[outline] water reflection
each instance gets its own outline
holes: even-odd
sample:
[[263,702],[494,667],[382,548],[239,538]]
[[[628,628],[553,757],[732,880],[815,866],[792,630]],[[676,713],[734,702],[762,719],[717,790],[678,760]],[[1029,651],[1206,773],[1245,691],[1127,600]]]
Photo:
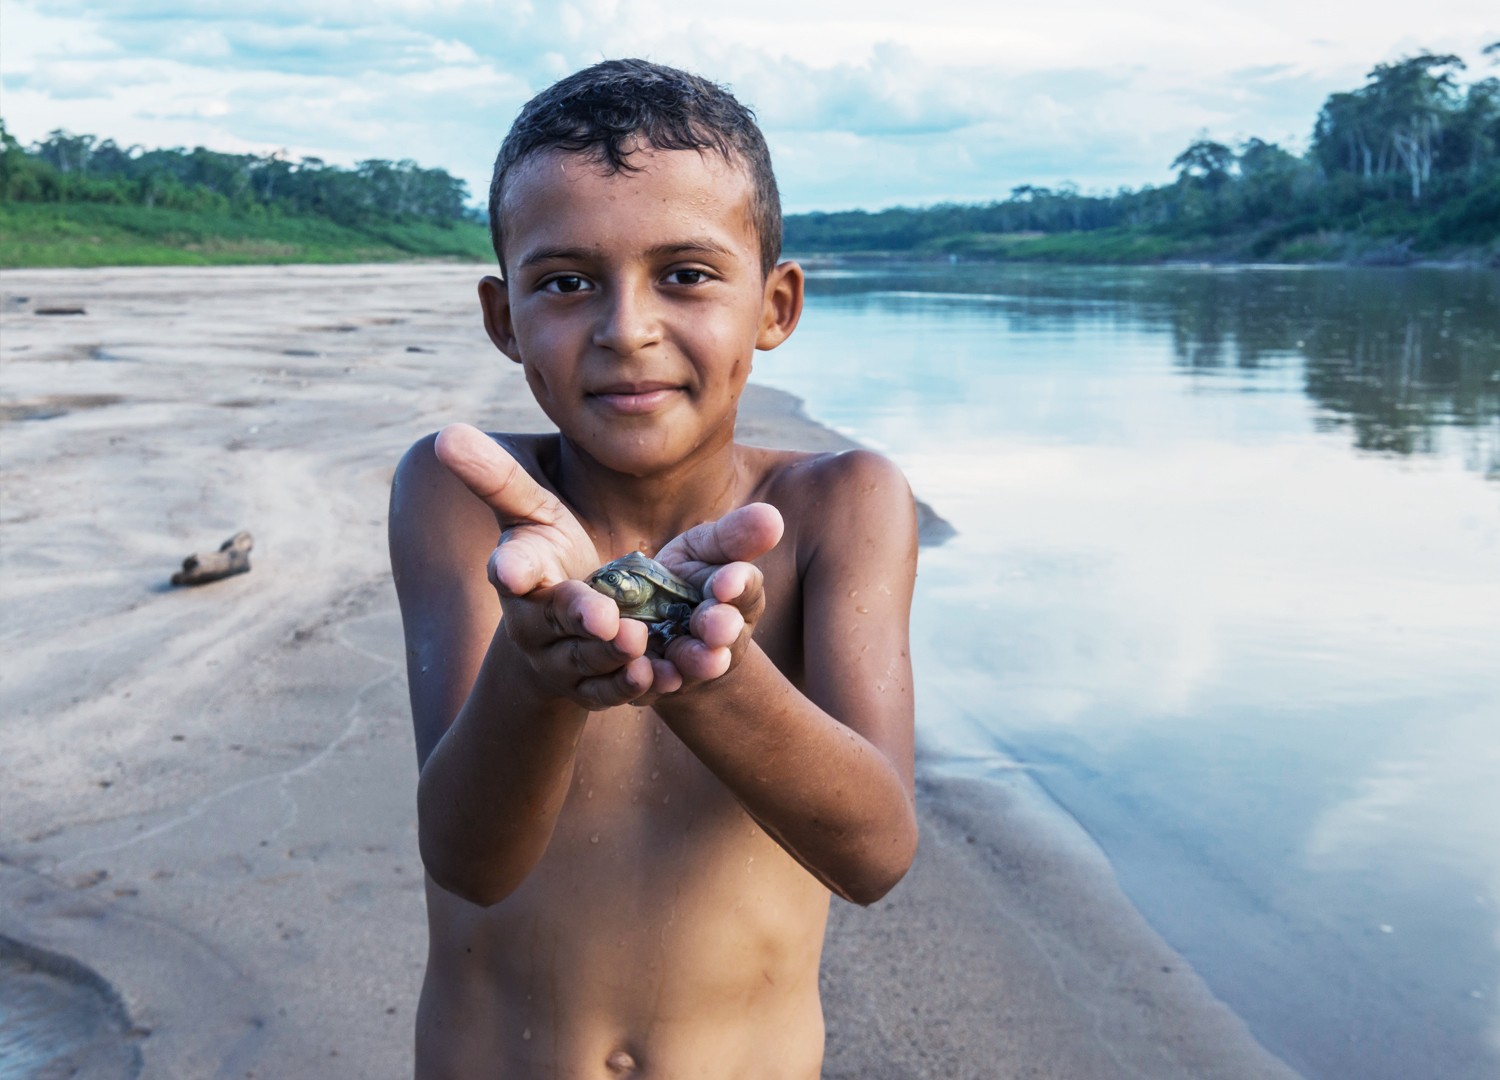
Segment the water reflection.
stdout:
[[1241,392],[1261,388],[1252,376],[1294,367],[1302,378],[1301,389],[1318,410],[1318,427],[1349,430],[1359,450],[1400,455],[1442,453],[1451,442],[1468,467],[1500,480],[1500,275],[1488,271],[1341,269],[1039,269],[992,266],[908,265],[809,278],[813,300],[837,298],[849,310],[940,311],[962,306],[1000,321],[1013,334],[1110,327],[1169,334],[1175,364],[1194,377],[1237,374]]

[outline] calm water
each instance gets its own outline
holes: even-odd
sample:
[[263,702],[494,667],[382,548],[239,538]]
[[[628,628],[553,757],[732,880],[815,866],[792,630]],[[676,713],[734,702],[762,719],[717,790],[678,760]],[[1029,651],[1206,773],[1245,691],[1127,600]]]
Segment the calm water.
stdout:
[[936,266],[823,271],[811,277],[809,310],[794,340],[757,360],[757,378],[803,396],[812,415],[888,452],[959,536],[923,555],[913,627],[922,738],[928,754],[969,772],[1024,767],[1104,846],[1132,899],[1274,1052],[1318,1080],[1500,1076],[1500,274],[1480,272],[1247,269],[1054,270]]

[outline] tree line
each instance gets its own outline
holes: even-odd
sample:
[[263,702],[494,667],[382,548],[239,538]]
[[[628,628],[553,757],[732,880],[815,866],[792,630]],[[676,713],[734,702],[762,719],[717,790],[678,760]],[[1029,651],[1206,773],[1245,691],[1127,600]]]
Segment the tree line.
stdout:
[[[984,204],[792,215],[787,218],[785,244],[793,251],[918,250],[983,250],[985,237],[1127,229],[1179,237],[1246,237],[1246,255],[1265,255],[1299,236],[1333,229],[1394,238],[1421,246],[1490,243],[1500,238],[1500,79],[1489,77],[1461,86],[1456,75],[1466,67],[1458,56],[1426,53],[1373,67],[1363,87],[1329,96],[1317,116],[1307,151],[1301,155],[1256,137],[1235,148],[1202,135],[1170,163],[1178,175],[1172,184],[1086,195],[1070,184],[1055,188],[1024,185],[1012,189],[1008,198]],[[1500,41],[1483,51],[1500,62]]]
[[138,146],[121,147],[112,139],[53,130],[45,139],[23,148],[0,121],[0,201],[109,203],[188,210],[279,212],[294,215],[316,215],[350,227],[382,220],[423,220],[446,224],[474,216],[467,207],[468,185],[439,168],[423,168],[410,160],[368,159],[346,169],[309,156],[293,162],[284,154],[227,154],[202,147],[146,150]]

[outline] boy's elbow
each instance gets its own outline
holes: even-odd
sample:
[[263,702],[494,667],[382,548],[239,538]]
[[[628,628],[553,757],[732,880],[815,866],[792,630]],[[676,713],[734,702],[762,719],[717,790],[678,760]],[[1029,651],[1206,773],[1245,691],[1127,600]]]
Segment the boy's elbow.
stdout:
[[431,881],[446,892],[479,907],[491,907],[507,898],[520,883],[520,877],[499,873],[496,866],[481,859],[461,855],[443,841],[423,819],[419,807],[418,826],[418,849],[424,868]]
[[471,904],[485,908],[491,907],[501,902],[513,891],[513,887],[487,876],[464,872],[462,868],[445,866],[443,860],[430,857],[422,844],[422,860],[428,876],[439,888]]
[[918,839],[918,829],[914,817],[879,850],[871,852],[857,878],[834,890],[846,901],[867,907],[884,898],[905,876],[914,861]]

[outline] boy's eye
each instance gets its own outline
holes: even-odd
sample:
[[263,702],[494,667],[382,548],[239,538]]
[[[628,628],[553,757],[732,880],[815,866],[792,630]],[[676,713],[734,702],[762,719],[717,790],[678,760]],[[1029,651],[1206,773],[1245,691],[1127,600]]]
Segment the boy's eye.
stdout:
[[586,280],[580,276],[574,275],[562,275],[549,279],[544,283],[543,288],[549,291],[564,294],[570,294],[582,291],[587,287]]
[[667,278],[674,284],[687,285],[696,285],[708,280],[708,275],[705,271],[694,269],[683,269],[672,271]]

